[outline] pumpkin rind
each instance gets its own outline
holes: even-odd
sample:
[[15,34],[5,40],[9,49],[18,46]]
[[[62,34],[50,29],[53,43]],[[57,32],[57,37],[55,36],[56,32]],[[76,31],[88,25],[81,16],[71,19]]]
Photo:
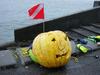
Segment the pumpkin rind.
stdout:
[[39,34],[33,41],[32,47],[32,51],[33,55],[35,55],[38,61],[37,62],[41,65],[49,68],[58,67],[65,65],[69,60],[71,55],[71,47],[68,37],[64,32],[57,30],[56,31],[52,31]]

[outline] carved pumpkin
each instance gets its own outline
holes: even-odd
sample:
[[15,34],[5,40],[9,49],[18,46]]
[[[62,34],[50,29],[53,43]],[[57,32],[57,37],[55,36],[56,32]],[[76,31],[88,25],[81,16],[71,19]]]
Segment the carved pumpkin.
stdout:
[[41,65],[45,67],[51,68],[58,67],[65,65],[69,60],[71,55],[71,48],[70,43],[68,37],[64,32],[57,30],[56,31],[52,31],[39,34],[34,40],[32,46],[32,52],[30,54],[31,57],[33,57],[33,60]]

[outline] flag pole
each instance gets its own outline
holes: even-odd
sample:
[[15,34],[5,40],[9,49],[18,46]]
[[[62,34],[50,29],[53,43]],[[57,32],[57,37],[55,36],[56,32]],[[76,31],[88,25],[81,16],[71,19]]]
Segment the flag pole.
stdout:
[[[43,25],[43,32],[45,32],[45,16],[44,14]],[[43,7],[44,9],[44,5],[43,3]],[[44,12],[45,12],[45,11],[44,10]]]
[[43,19],[43,32],[45,32],[45,21]]

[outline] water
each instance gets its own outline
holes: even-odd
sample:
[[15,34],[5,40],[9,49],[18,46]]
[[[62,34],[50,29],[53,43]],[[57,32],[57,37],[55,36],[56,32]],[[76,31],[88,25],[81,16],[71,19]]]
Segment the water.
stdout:
[[31,25],[41,22],[43,20],[32,20],[28,15],[27,10],[34,5],[39,3],[43,2],[45,6],[45,20],[50,20],[60,17],[74,13],[84,10],[88,9],[93,8],[93,4],[94,0],[2,0],[0,3],[0,44],[2,44],[12,41],[14,41],[14,29],[15,29],[28,26]]

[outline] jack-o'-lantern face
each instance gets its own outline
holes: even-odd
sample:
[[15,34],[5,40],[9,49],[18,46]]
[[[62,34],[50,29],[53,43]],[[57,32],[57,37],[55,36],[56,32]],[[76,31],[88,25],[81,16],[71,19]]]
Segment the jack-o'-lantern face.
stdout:
[[71,48],[70,43],[68,37],[64,32],[60,31],[56,30],[58,31],[52,31],[39,34],[34,40],[33,43],[32,47],[33,51],[32,51],[35,56],[37,57],[38,61],[38,63],[44,66],[49,68],[53,67],[57,67],[62,66],[66,64],[70,58],[71,54]]

